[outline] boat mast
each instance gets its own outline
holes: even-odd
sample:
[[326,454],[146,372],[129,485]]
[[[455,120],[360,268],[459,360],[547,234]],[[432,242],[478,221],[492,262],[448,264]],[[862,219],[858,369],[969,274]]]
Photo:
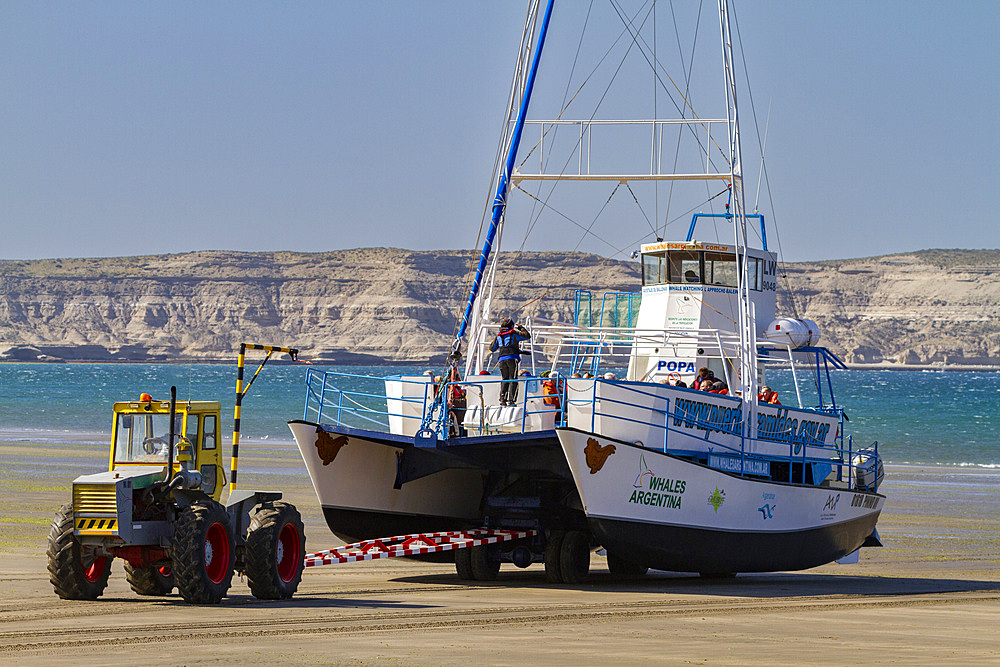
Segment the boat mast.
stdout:
[[735,62],[733,54],[728,5],[728,0],[719,0],[720,22],[726,83],[727,115],[729,127],[732,208],[734,225],[735,243],[740,266],[738,284],[740,359],[740,383],[744,420],[743,433],[750,443],[755,442],[757,383],[756,370],[757,362],[754,319],[749,292],[749,267],[747,225],[742,176],[742,162],[736,87]]
[[[501,232],[510,182],[532,90],[554,3],[554,0],[548,0],[527,78],[526,78],[520,106],[504,164],[501,169],[493,202],[491,221],[481,253],[480,260],[472,284],[466,306],[453,346],[455,352],[460,351],[461,341],[468,328],[480,287],[487,269],[494,241]],[[472,338],[478,341],[478,332],[489,315],[487,300],[475,319]],[[539,1],[535,0],[529,7],[529,15],[537,15]],[[525,30],[531,30],[534,24],[527,20]],[[473,362],[471,355],[467,362],[467,373]],[[494,267],[489,272],[494,274]]]

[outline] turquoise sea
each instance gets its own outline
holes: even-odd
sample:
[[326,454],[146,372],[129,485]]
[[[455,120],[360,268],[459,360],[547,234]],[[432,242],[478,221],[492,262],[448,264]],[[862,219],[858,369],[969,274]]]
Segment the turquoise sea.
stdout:
[[[1000,434],[997,430],[997,414],[1000,409],[1000,373],[925,371],[840,371],[833,374],[835,397],[851,419],[846,432],[854,437],[855,446],[866,446],[877,440],[883,458],[889,463],[945,464],[1000,468]],[[111,424],[111,405],[114,401],[132,399],[147,391],[156,398],[168,398],[170,385],[177,385],[179,400],[221,400],[224,425],[231,433],[236,371],[234,365],[26,364],[0,363],[0,440],[49,441],[108,442]],[[243,403],[242,435],[250,441],[292,443],[285,421],[303,417],[306,365],[267,365],[254,383]],[[350,374],[383,376],[423,371],[411,366],[347,367],[312,367],[317,370],[335,370]],[[769,371],[768,380],[786,406],[796,404],[791,375],[786,371]],[[377,384],[347,377],[344,389],[379,390]],[[805,380],[799,377],[805,405],[813,405],[815,393],[808,393]],[[248,361],[248,378],[260,362]]]

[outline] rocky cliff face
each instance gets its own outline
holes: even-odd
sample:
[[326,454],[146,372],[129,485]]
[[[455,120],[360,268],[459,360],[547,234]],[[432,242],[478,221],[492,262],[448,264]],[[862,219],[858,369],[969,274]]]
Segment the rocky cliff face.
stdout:
[[[304,358],[342,363],[422,362],[446,355],[468,290],[473,253],[372,248],[322,253],[244,253],[211,251],[144,257],[23,261],[0,261],[0,358],[28,360],[230,360],[241,341],[299,347]],[[925,251],[920,253],[831,262],[786,264],[778,312],[816,319],[823,331],[823,342],[851,364],[968,364],[1000,366],[1000,251]],[[558,320],[571,320],[574,310],[574,290],[638,291],[638,265],[577,253],[504,253],[494,312],[510,312],[539,297],[523,313]]]
[[[825,343],[850,364],[917,365],[1000,365],[1000,251],[930,250],[915,253],[829,262],[786,264],[784,269],[801,316],[816,320],[822,329]],[[779,297],[779,312],[792,312],[787,289]]]

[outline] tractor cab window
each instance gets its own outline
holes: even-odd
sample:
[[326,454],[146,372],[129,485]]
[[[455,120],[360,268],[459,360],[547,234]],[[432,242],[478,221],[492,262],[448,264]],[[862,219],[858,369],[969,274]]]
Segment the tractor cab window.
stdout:
[[215,415],[205,415],[203,425],[204,438],[202,448],[205,450],[214,450],[217,445],[217,419]]
[[[168,442],[170,430],[169,414],[147,413],[149,414],[121,414],[117,416],[115,444],[115,461],[121,463],[159,463],[166,462],[168,457]],[[175,434],[182,435],[182,414],[175,416]]]

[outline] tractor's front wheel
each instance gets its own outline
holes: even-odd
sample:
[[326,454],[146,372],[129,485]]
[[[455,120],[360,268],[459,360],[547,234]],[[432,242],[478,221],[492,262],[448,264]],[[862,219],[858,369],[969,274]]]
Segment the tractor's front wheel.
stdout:
[[220,503],[209,500],[192,503],[180,512],[175,527],[172,555],[174,581],[183,599],[190,603],[212,604],[220,602],[229,590],[234,572],[235,548],[229,515]]
[[300,514],[293,505],[281,502],[265,503],[252,517],[246,541],[246,571],[247,581],[252,593],[259,599],[286,599],[292,597],[300,583],[304,566],[305,544],[304,528]]
[[126,561],[125,566],[126,579],[135,593],[146,596],[164,596],[171,593],[175,584],[171,565],[167,562],[156,564],[146,567],[134,567]]
[[107,585],[111,567],[112,556],[99,555],[96,547],[82,545],[74,533],[74,518],[72,505],[66,504],[61,507],[52,522],[48,539],[47,559],[50,581],[59,598],[77,600],[95,600],[103,593]]

